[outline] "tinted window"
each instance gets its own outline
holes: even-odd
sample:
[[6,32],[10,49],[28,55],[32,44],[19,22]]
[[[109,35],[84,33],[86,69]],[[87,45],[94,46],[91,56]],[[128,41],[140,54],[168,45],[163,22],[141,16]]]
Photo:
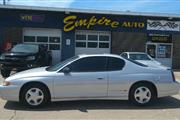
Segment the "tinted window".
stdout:
[[47,68],[45,69],[48,71],[56,71],[63,67],[65,65],[74,60],[78,58],[78,56],[74,56],[74,57],[68,59],[57,64],[50,66]]
[[129,58],[133,60],[151,60],[148,56],[147,54],[129,54]]
[[122,69],[125,65],[125,61],[119,58],[117,58],[109,57],[108,60],[108,70],[111,71],[122,70]]
[[88,58],[83,58],[78,60],[67,66],[68,67],[70,68],[71,72],[88,72],[101,71],[105,71],[106,69],[106,57],[86,57]]

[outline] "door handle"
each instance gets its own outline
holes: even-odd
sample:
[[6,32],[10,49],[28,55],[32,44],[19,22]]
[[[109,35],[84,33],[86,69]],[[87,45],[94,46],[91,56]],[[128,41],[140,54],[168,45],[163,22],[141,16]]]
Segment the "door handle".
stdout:
[[96,78],[99,80],[103,80],[105,78]]

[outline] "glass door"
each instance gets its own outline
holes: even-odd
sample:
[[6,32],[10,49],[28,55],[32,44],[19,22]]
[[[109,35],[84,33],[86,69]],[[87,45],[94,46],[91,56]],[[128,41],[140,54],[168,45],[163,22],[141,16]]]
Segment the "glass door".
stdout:
[[164,65],[170,67],[172,67],[172,44],[170,43],[161,43],[157,44],[157,56],[156,60],[160,62]]
[[146,52],[153,58],[161,63],[163,63],[161,64],[169,67],[172,67],[172,43],[147,43],[146,46]]

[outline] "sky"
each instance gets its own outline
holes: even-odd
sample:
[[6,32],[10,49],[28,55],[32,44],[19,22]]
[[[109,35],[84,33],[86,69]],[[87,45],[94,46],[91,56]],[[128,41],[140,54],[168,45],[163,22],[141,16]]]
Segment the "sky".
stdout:
[[[12,5],[18,5],[37,6],[50,7],[69,8],[88,9],[100,10],[104,10],[123,11],[139,12],[156,13],[165,13],[180,14],[180,0],[6,0],[6,3]],[[3,3],[2,0],[1,0],[1,4]]]

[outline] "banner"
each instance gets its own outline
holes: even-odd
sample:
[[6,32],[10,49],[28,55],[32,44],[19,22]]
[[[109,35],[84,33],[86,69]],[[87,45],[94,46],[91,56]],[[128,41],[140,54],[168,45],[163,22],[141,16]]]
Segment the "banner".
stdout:
[[175,21],[171,21],[159,20],[147,20],[147,30],[154,30],[169,31],[180,31],[180,22]]

